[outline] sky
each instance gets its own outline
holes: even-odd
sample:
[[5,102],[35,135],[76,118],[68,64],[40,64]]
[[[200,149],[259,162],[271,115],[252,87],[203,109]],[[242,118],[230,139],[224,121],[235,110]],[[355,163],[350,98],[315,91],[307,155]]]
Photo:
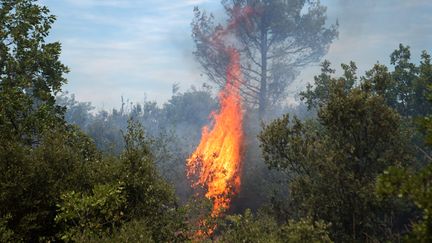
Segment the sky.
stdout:
[[[146,100],[157,101],[160,105],[172,96],[172,84],[179,83],[182,92],[193,86],[200,87],[206,80],[199,66],[195,61],[192,53],[194,48],[191,36],[191,24],[194,6],[198,6],[222,18],[224,14],[219,0],[41,0],[40,3],[48,7],[57,18],[48,40],[62,42],[62,60],[72,71],[67,75],[68,83],[63,90],[74,93],[77,100],[91,102],[98,109],[108,109],[121,106],[121,96],[133,102],[142,102]],[[331,46],[328,53],[323,59],[328,59],[337,67],[352,60],[356,62],[361,74],[378,62],[389,65],[389,55],[401,43],[411,46],[413,58],[418,61],[422,49],[432,53],[432,0],[321,0],[322,5],[327,6],[328,24],[339,22],[339,37]],[[290,88],[293,95],[303,89],[308,82],[313,82],[313,76],[319,73],[319,64],[313,64],[303,70],[297,80]]]

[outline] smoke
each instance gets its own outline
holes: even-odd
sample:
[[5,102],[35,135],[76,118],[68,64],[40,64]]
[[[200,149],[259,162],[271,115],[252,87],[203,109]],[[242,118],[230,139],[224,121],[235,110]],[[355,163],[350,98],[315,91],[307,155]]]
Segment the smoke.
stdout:
[[212,112],[212,127],[204,126],[200,143],[195,151],[187,161],[188,177],[191,178],[194,187],[200,186],[204,188],[205,192],[205,196],[213,201],[212,216],[216,217],[225,211],[230,207],[232,195],[238,194],[241,182],[241,153],[244,136],[243,123],[243,113],[240,92],[240,86],[243,80],[241,71],[240,54],[232,41],[231,35],[239,23],[242,22],[248,25],[250,15],[255,14],[252,8],[247,7],[243,8],[236,8],[232,19],[225,28],[219,27],[207,41],[218,52],[220,52],[229,57],[229,61],[226,72],[226,84],[219,94],[220,110]]
[[[378,61],[388,63],[388,55],[401,42],[412,46],[413,57],[418,57],[421,49],[432,49],[432,27],[431,23],[432,2],[428,0],[398,1],[383,0],[385,1],[330,0],[321,2],[327,6],[328,23],[339,21],[339,40],[332,44],[329,52],[324,58],[330,60],[336,69],[340,63],[346,63],[352,60],[357,62],[360,75]],[[68,120],[82,126],[97,142],[100,147],[107,141],[115,143],[122,139],[120,130],[124,129],[128,116],[134,112],[138,112],[137,118],[142,122],[152,137],[157,137],[168,143],[167,150],[171,152],[169,158],[163,157],[164,151],[157,155],[160,168],[166,178],[170,179],[183,199],[190,195],[189,187],[184,174],[184,161],[199,143],[201,128],[209,123],[209,112],[218,108],[212,91],[194,90],[170,95],[171,89],[167,88],[164,95],[169,100],[161,105],[149,102],[140,109],[132,107],[128,114],[122,114],[118,111],[102,111],[96,114],[92,111],[85,115],[91,104],[71,105],[76,107],[68,111]],[[247,111],[245,119],[245,138],[247,150],[244,155],[244,165],[242,189],[235,202],[236,206],[235,211],[247,208],[257,208],[270,200],[272,190],[281,186],[277,182],[283,177],[267,169],[261,158],[259,146],[256,136],[261,129],[256,112],[252,109]],[[157,66],[162,76],[157,79],[159,85],[163,77],[166,82],[187,82],[200,83],[208,79],[204,76],[199,77],[200,69],[192,57],[192,41],[189,37],[191,32],[176,32],[168,36],[174,49],[183,53],[181,58],[168,58],[166,54],[174,55],[168,51],[161,56],[155,56],[163,66]],[[306,83],[313,82],[313,76],[319,74],[320,68],[316,65],[300,71],[302,71],[290,93],[290,99],[305,88]],[[270,120],[284,113],[296,114],[301,117],[312,116],[303,105],[287,106],[275,106],[268,114],[267,120]],[[99,99],[106,99],[105,86],[114,91],[119,90],[105,81],[103,85],[95,84],[97,92],[90,88],[87,92],[93,96],[99,94]],[[146,90],[150,86],[141,80],[149,78],[147,72],[140,70],[143,75],[138,83]],[[190,76],[178,74],[180,69],[184,68],[185,64],[190,65],[189,73],[196,73]],[[216,10],[216,22],[225,22],[223,10]],[[121,88],[130,87],[127,76],[119,78]],[[128,72],[134,72],[151,63],[144,62],[145,65],[138,64],[136,69],[124,69]],[[237,44],[230,38],[224,37],[224,43]],[[136,55],[143,59],[144,54],[138,52]],[[130,97],[130,93],[124,91],[125,97]],[[71,71],[73,73],[79,70],[79,66]],[[138,90],[135,85],[131,89]],[[173,20],[172,25],[177,24]],[[191,23],[189,18],[187,24]]]
[[353,35],[357,36],[362,35],[365,29],[367,20],[373,13],[377,5],[376,1],[370,0],[359,1],[351,0],[338,0],[338,4],[328,12],[334,16],[330,16],[330,18],[338,18],[340,25],[340,34],[342,37],[346,35],[347,36]]
[[[386,0],[382,1],[366,0],[362,1],[350,0],[330,0],[321,2],[327,6],[328,22],[339,21],[339,38],[331,45],[328,54],[323,58],[330,61],[337,72],[336,75],[341,74],[340,64],[352,61],[356,62],[359,75],[363,75],[365,71],[369,70],[375,63],[379,62],[388,65],[390,64],[389,55],[392,51],[398,47],[399,43],[410,45],[414,60],[419,57],[422,50],[430,50],[432,47],[432,29],[430,13],[432,10],[432,2],[427,0],[416,0],[412,1],[396,0]],[[295,84],[292,88],[293,91],[302,91],[307,83],[312,83],[314,76],[320,73],[320,67],[317,65],[307,67],[302,71]]]

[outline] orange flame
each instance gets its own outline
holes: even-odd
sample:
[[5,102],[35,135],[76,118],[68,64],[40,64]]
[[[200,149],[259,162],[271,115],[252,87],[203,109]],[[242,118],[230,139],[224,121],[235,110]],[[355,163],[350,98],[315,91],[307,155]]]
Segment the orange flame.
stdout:
[[[193,187],[201,186],[206,190],[205,196],[213,201],[212,217],[217,217],[229,208],[231,202],[232,196],[239,192],[241,180],[240,176],[241,166],[241,153],[243,138],[243,113],[240,92],[240,86],[243,81],[242,77],[239,52],[233,47],[227,47],[224,38],[234,30],[239,23],[243,23],[249,29],[252,27],[251,16],[257,14],[251,7],[247,6],[243,8],[237,7],[233,8],[233,16],[226,28],[218,28],[213,35],[208,38],[209,44],[215,47],[217,51],[224,52],[229,57],[229,61],[226,72],[227,76],[226,84],[224,88],[219,94],[220,108],[219,112],[212,112],[212,127],[207,126],[203,128],[201,141],[195,151],[187,161],[187,174],[190,179],[194,179]],[[208,229],[208,233],[212,233],[213,229]]]
[[242,122],[243,116],[239,87],[241,78],[240,61],[240,56],[236,49],[228,47],[227,51],[229,55],[230,61],[227,72],[227,83],[224,89],[220,92],[219,97],[221,107],[219,113],[213,113],[213,126],[211,130],[207,126],[203,128],[201,141],[196,150],[187,161],[188,174],[189,178],[197,175],[198,178],[194,186],[201,186],[207,189],[205,196],[213,201],[212,216],[217,216],[221,213],[229,208],[231,197],[239,191],[240,185],[241,153],[243,134]]

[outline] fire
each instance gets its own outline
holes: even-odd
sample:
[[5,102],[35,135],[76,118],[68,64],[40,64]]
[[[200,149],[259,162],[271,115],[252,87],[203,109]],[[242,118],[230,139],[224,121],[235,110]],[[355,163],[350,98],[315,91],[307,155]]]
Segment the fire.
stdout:
[[234,8],[233,17],[225,29],[219,28],[209,39],[209,43],[217,50],[224,53],[229,57],[229,61],[226,72],[226,84],[223,90],[219,93],[220,111],[212,113],[212,127],[203,127],[201,142],[187,161],[187,175],[194,181],[193,186],[206,189],[205,196],[213,201],[212,217],[216,217],[228,209],[233,195],[239,192],[241,180],[240,176],[241,168],[241,153],[243,138],[243,114],[240,91],[240,86],[242,82],[242,77],[239,52],[234,46],[229,44],[228,48],[224,38],[231,33],[241,21],[250,29],[251,25],[250,17],[254,14],[254,10],[250,7],[243,8]]
[[225,88],[219,93],[220,111],[212,114],[213,120],[213,128],[207,127],[203,128],[201,141],[196,150],[187,161],[188,177],[198,177],[195,186],[203,186],[207,191],[204,195],[213,201],[212,216],[217,216],[224,211],[229,208],[231,197],[239,191],[240,185],[241,153],[243,134],[243,129],[242,124],[243,114],[239,89],[241,77],[240,62],[240,56],[236,49],[232,48],[227,49],[230,60],[227,70],[227,82]]

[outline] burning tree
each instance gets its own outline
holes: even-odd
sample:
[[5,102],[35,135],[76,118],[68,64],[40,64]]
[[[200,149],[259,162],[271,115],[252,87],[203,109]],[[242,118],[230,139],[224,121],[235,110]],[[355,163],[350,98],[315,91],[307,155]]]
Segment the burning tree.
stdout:
[[194,182],[194,186],[201,186],[206,190],[205,196],[213,201],[212,216],[216,217],[229,208],[232,195],[238,193],[240,187],[241,151],[243,139],[243,113],[240,92],[240,87],[243,82],[240,63],[240,54],[235,44],[230,41],[232,33],[240,23],[247,23],[255,13],[252,8],[246,8],[236,9],[237,17],[230,22],[226,28],[220,27],[207,41],[216,54],[227,56],[229,61],[226,67],[226,82],[223,89],[219,94],[220,110],[212,113],[213,123],[211,127],[204,127],[200,143],[195,151],[187,161],[188,175]]
[[[320,5],[319,1],[293,0],[223,0],[222,3],[229,18],[229,22],[233,22],[244,14],[238,9],[250,8],[257,13],[246,21],[240,21],[235,29],[236,36],[235,41],[242,46],[238,49],[242,56],[241,69],[245,79],[241,87],[241,94],[245,102],[254,107],[258,107],[261,118],[269,106],[281,102],[285,96],[288,86],[299,73],[299,69],[311,63],[319,61],[326,53],[330,44],[338,36],[337,24],[329,27],[325,27],[326,19],[326,7]],[[213,15],[195,8],[195,17],[192,22],[193,30],[192,35],[196,45],[195,55],[210,80],[221,87],[225,85],[225,71],[229,61],[227,53],[217,51],[209,41],[214,34],[223,27],[215,24]]]

